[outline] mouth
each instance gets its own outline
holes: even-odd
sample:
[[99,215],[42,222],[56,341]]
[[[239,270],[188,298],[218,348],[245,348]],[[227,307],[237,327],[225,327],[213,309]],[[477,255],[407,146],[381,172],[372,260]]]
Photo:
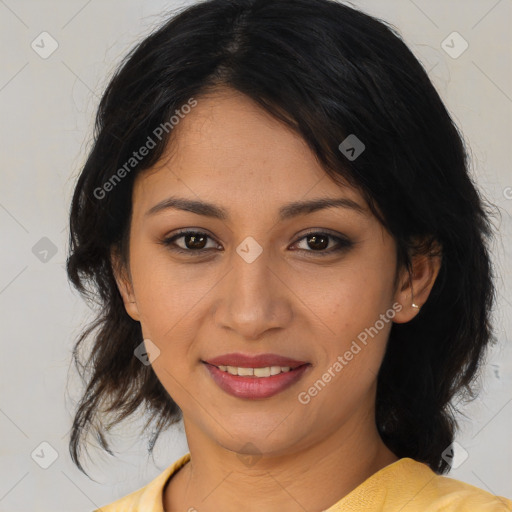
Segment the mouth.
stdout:
[[275,366],[257,367],[243,367],[227,365],[213,365],[202,360],[203,363],[214,367],[223,372],[236,376],[258,378],[266,378],[284,373],[295,371],[298,369],[309,365],[309,363],[305,363],[295,367],[274,365]]
[[312,365],[307,362],[294,360],[273,354],[265,354],[257,356],[246,356],[239,354],[229,354],[205,361],[201,360],[214,382],[225,392],[238,398],[253,399],[259,399],[268,398],[277,394],[299,381]]
[[258,369],[273,368],[277,373],[277,368],[284,368],[287,372],[286,368],[292,370],[308,363],[305,361],[300,361],[281,355],[269,353],[254,355],[249,355],[238,353],[229,353],[202,361],[207,364],[210,364],[226,372],[229,367],[240,369]]

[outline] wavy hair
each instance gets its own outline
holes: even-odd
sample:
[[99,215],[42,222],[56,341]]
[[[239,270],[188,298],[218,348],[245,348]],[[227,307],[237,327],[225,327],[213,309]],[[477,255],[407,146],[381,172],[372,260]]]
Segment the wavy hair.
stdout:
[[[492,234],[489,207],[470,176],[469,159],[464,140],[423,67],[392,25],[334,0],[206,0],[177,11],[129,53],[113,75],[101,99],[96,118],[93,144],[77,181],[70,210],[69,251],[66,270],[70,281],[85,297],[98,306],[94,320],[80,333],[72,354],[85,388],[75,412],[69,445],[72,460],[85,473],[80,461],[85,438],[92,431],[103,449],[112,455],[105,433],[143,406],[147,416],[144,432],[152,422],[157,423],[147,446],[150,453],[161,431],[182,419],[181,410],[163,387],[150,365],[142,365],[133,352],[143,339],[140,324],[128,317],[114,277],[110,253],[116,249],[126,264],[133,183],[138,173],[155,165],[172,139],[172,129],[155,138],[155,128],[164,125],[187,102],[223,86],[242,92],[301,136],[315,153],[328,175],[339,182],[341,178],[361,191],[370,208],[397,243],[397,267],[411,269],[412,254],[442,252],[441,268],[427,301],[413,320],[404,324],[393,324],[378,377],[375,420],[384,443],[398,457],[409,457],[429,465],[439,475],[451,468],[443,453],[453,443],[456,427],[454,397],[474,398],[477,379],[486,348],[493,339],[490,316],[495,297],[493,274],[487,245]],[[350,134],[356,134],[367,149],[352,162],[343,155],[338,146]],[[116,183],[114,178],[150,136],[156,146]],[[82,355],[84,340],[91,339],[93,345]],[[115,184],[105,193],[107,181]]]

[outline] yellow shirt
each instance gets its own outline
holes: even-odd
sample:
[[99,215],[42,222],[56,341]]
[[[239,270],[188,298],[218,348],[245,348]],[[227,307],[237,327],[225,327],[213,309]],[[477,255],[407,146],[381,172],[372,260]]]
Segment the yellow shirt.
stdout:
[[[339,501],[323,512],[512,512],[512,500],[498,496],[458,480],[436,474],[427,465],[408,458],[402,458],[375,473]],[[190,460],[190,453],[187,453],[144,487],[108,505],[93,512],[165,512],[163,508],[163,489],[168,480],[184,465]]]

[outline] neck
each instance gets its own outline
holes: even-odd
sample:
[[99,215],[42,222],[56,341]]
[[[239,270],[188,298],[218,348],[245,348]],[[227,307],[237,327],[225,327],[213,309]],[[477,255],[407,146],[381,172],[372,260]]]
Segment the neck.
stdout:
[[383,443],[373,421],[364,423],[357,417],[355,421],[349,421],[334,433],[300,450],[294,449],[287,453],[251,456],[236,453],[223,447],[209,439],[199,427],[185,420],[185,424],[191,459],[169,482],[164,492],[164,505],[167,512],[199,510],[203,512],[268,511],[302,512],[306,510],[326,510],[375,473],[398,459]]

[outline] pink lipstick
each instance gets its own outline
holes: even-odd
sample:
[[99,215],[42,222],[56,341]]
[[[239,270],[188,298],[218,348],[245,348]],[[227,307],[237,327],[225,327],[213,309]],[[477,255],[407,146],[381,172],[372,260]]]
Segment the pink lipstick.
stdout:
[[301,378],[311,365],[309,363],[270,353],[255,355],[246,355],[238,353],[230,353],[203,361],[211,376],[218,386],[230,395],[240,398],[253,399],[259,399],[268,398],[275,395],[293,385]]

